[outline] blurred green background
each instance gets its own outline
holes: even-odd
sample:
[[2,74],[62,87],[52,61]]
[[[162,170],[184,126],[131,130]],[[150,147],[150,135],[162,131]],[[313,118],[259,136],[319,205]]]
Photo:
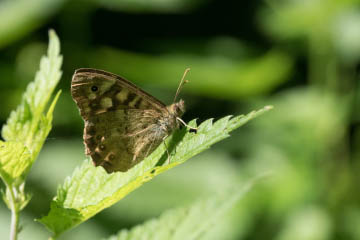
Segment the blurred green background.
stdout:
[[[26,86],[34,77],[40,58],[47,51],[47,30],[52,27],[60,37],[64,59],[62,79],[59,86],[63,91],[55,111],[53,129],[28,178],[27,190],[33,193],[32,201],[21,214],[22,231],[19,239],[46,239],[49,235],[45,228],[32,220],[48,213],[50,200],[56,195],[56,188],[85,159],[82,138],[83,123],[69,93],[71,77],[75,69],[82,67],[99,68],[119,74],[132,81],[167,104],[171,103],[177,86],[186,67],[192,68],[187,77],[190,81],[180,94],[188,106],[184,120],[215,118],[231,114],[236,115],[271,104],[276,108],[233,133],[231,137],[184,164],[162,175],[134,192],[114,206],[65,234],[59,239],[98,239],[115,233],[121,228],[134,226],[173,207],[185,205],[233,184],[238,179],[246,179],[264,172],[272,172],[273,176],[257,186],[226,216],[219,221],[202,239],[227,239],[256,240],[261,239],[294,240],[360,239],[360,208],[359,179],[360,133],[359,122],[360,92],[358,70],[360,55],[360,0],[260,0],[256,1],[186,0],[1,0],[0,7],[0,122],[4,124],[11,110],[16,107]],[[9,236],[10,212],[0,201],[0,237]]]

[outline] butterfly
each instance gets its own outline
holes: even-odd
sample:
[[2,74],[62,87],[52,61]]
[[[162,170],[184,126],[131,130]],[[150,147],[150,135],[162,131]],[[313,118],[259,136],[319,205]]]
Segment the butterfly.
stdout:
[[120,171],[124,173],[140,162],[157,148],[175,129],[179,128],[181,122],[186,125],[184,121],[180,118],[185,111],[185,105],[183,100],[175,102],[176,97],[185,82],[184,77],[189,69],[186,70],[175,96],[174,103],[167,106],[157,99],[122,77],[102,70],[87,68],[82,68],[76,70],[72,78],[71,89],[71,94],[78,107],[85,124],[83,137],[85,146],[85,151],[86,155],[90,155],[95,166],[101,166],[109,173]]

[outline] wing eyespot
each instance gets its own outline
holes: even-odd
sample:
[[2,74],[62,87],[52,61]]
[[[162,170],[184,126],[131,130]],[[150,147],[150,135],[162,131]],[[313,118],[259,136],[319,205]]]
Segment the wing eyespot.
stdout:
[[94,85],[91,87],[91,91],[93,92],[96,92],[98,89],[98,87]]

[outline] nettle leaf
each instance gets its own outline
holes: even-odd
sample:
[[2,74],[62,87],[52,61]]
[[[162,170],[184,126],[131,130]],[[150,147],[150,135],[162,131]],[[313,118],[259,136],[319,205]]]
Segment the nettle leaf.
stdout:
[[[0,170],[9,175],[5,178],[16,178],[27,173],[32,164],[35,160],[51,128],[52,118],[52,114],[57,100],[59,96],[60,92],[54,98],[46,114],[44,114],[49,101],[56,86],[60,79],[62,73],[61,71],[62,57],[60,54],[60,42],[54,31],[49,32],[49,44],[47,56],[43,56],[40,62],[40,68],[35,77],[35,80],[28,85],[26,91],[23,96],[21,103],[16,110],[11,113],[6,124],[2,129],[2,136],[8,144],[3,145],[6,149],[10,147],[11,154],[6,150],[4,151],[15,158],[10,159],[1,156],[1,165],[7,168]],[[31,155],[25,158],[14,159],[20,156],[24,149]],[[17,167],[17,170],[9,170],[12,166],[17,164],[16,160],[21,167]],[[17,147],[19,152],[15,153]]]
[[122,230],[117,234],[107,239],[110,240],[128,240],[149,239],[166,240],[170,239],[175,240],[187,240],[198,239],[214,224],[231,208],[251,189],[256,180],[255,179],[245,184],[238,184],[225,192],[218,194],[197,202],[188,207],[180,208],[169,210],[164,213],[158,218],[152,219],[145,222],[144,224],[136,226],[129,230]]
[[[153,153],[140,163],[125,173],[121,172],[107,174],[102,167],[95,168],[87,159],[80,168],[77,168],[71,177],[66,179],[65,183],[58,190],[57,197],[53,200],[49,214],[39,220],[42,223],[57,236],[63,232],[83,222],[96,214],[105,208],[109,207],[146,182],[152,179],[157,175],[174,167],[184,162],[193,156],[208,148],[213,144],[229,136],[229,132],[241,126],[252,119],[271,109],[269,106],[258,111],[254,111],[248,114],[235,117],[227,116],[213,123],[212,118],[204,122],[198,127],[197,133],[192,132],[185,128],[177,131],[170,137],[166,141],[166,145],[171,156],[169,162],[165,144],[160,145]],[[196,127],[196,121],[194,120],[188,124],[193,127]]]
[[10,185],[17,178],[21,176],[21,175],[27,167],[29,160],[30,162],[31,155],[27,148],[23,144],[19,142],[4,142],[0,141],[0,175],[6,184]]

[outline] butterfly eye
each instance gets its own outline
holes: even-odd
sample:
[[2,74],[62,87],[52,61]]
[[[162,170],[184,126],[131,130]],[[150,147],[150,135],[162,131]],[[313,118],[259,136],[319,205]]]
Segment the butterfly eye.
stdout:
[[92,86],[91,89],[94,93],[95,92],[98,90],[98,87],[96,86]]

